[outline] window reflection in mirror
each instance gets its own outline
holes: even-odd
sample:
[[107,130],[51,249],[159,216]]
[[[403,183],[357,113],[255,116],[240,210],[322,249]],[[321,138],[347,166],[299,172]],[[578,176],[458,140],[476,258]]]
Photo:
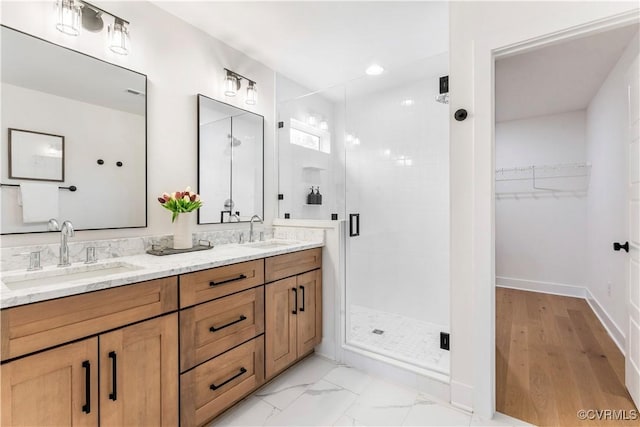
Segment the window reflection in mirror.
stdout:
[[[47,220],[33,220],[35,214],[26,212],[19,199],[27,183],[48,186],[35,180],[58,181],[60,189],[55,200],[58,206],[50,214],[60,222],[70,220],[76,230],[145,227],[147,222],[146,211],[146,76],[141,74],[3,26],[0,30],[1,98],[2,172],[1,176],[2,218],[0,230],[3,234],[38,232],[48,231]],[[35,159],[33,149],[50,147],[58,153],[49,159],[57,162],[47,167],[42,166],[42,159]],[[26,133],[12,134],[14,145],[9,169],[9,129],[28,131],[27,135],[41,135],[37,141],[24,137]],[[63,139],[64,155],[57,149]],[[74,185],[78,191],[68,191]]]
[[254,214],[263,215],[263,164],[264,120],[263,116],[220,102],[202,95],[198,95],[198,190],[204,204],[198,211],[198,224],[206,224],[228,222],[249,221]]

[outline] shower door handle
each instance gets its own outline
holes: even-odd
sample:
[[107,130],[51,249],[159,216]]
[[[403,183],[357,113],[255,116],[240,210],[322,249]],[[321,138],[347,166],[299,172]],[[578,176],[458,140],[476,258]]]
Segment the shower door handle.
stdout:
[[352,237],[359,236],[360,226],[360,215],[357,213],[353,214],[349,214],[349,233],[350,237]]

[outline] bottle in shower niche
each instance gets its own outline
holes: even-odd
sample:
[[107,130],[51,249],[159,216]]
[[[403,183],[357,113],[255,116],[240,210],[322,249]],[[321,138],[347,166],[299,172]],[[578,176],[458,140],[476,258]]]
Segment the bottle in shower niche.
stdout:
[[310,192],[307,196],[307,204],[317,204],[316,201],[316,196],[314,192],[314,188],[312,186]]
[[316,187],[316,191],[315,196],[316,204],[321,205],[322,203],[322,196],[319,191],[319,187],[320,186]]

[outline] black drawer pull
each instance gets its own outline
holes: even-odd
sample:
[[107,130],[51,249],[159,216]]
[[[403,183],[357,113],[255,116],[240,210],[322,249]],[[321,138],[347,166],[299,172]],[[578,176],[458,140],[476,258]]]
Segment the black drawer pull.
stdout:
[[218,285],[220,285],[228,283],[239,280],[245,279],[248,277],[244,274],[242,274],[237,277],[230,279],[218,282],[211,281],[209,285],[212,287]]
[[110,400],[117,401],[117,357],[115,351],[108,352],[108,356],[112,361],[112,391],[108,396]]
[[241,367],[239,372],[219,385],[211,384],[210,387],[211,390],[216,390],[222,387],[240,376],[247,372],[247,370],[243,367]]
[[305,290],[304,286],[300,286],[300,288],[302,292],[302,305],[300,309],[301,312],[304,312],[305,310]]
[[82,411],[88,414],[91,412],[91,389],[90,391],[91,384],[90,365],[90,361],[83,361],[82,366],[85,370],[85,403],[82,407]]
[[211,326],[209,329],[210,332],[216,332],[223,329],[231,326],[238,323],[243,321],[247,319],[247,317],[243,315],[241,315],[239,319],[236,320],[222,326],[215,328],[217,327]]
[[297,288],[292,288],[292,290],[294,293],[294,302],[295,300],[294,309],[292,310],[292,314],[297,314],[298,308],[298,307]]

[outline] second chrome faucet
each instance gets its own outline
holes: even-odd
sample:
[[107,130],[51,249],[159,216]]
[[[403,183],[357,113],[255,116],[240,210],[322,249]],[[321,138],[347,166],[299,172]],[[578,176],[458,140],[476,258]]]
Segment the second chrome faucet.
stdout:
[[61,235],[60,251],[59,252],[60,255],[59,260],[58,267],[70,266],[69,255],[68,238],[74,237],[75,233],[73,226],[71,222],[67,220],[68,221],[64,221],[60,229]]

